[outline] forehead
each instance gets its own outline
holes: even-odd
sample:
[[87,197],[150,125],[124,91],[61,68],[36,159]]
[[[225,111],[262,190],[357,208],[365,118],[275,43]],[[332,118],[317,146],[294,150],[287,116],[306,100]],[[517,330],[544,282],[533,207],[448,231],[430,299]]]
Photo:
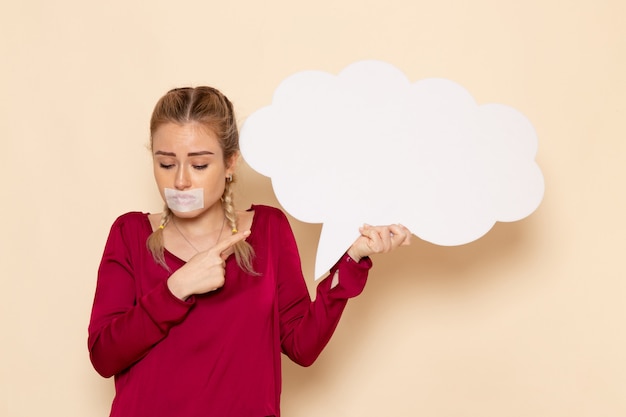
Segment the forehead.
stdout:
[[197,122],[191,122],[182,124],[172,123],[166,123],[157,128],[152,137],[152,151],[173,151],[178,150],[185,153],[207,150],[215,153],[219,152],[221,155],[221,147],[217,135],[209,128]]

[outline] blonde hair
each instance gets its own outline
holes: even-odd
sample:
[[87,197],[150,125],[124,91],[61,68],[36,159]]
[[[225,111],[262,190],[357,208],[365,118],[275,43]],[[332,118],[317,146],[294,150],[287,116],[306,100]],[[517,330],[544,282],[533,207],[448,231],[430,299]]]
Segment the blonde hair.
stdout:
[[[224,163],[227,167],[233,156],[239,152],[239,135],[232,104],[219,90],[211,87],[202,86],[193,88],[189,87],[172,89],[160,98],[153,111],[150,123],[150,146],[152,150],[152,139],[157,129],[161,126],[168,123],[184,124],[192,122],[200,123],[216,134],[223,152]],[[165,205],[159,227],[148,238],[146,244],[156,262],[169,270],[164,258],[164,252],[163,229],[169,224],[172,214],[169,208]],[[225,188],[221,199],[225,217],[234,234],[237,230],[238,220],[233,200],[233,189],[234,177],[225,179]],[[239,241],[234,247],[237,264],[248,273],[254,273],[252,262],[254,255],[253,248],[245,241]]]

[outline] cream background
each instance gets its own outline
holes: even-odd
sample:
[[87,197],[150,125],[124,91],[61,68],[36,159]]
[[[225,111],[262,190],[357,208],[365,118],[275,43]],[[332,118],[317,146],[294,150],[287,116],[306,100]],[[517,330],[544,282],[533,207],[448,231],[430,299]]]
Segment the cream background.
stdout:
[[[334,72],[359,59],[382,59],[402,69],[412,81],[431,76],[450,78],[467,88],[480,103],[501,102],[520,110],[532,121],[539,135],[538,161],[546,179],[546,197],[537,211],[522,222],[498,225],[485,237],[464,247],[442,248],[419,241],[391,255],[378,258],[365,294],[351,302],[333,340],[314,367],[304,369],[285,363],[283,409],[284,416],[525,416],[616,417],[626,415],[626,370],[624,233],[626,229],[624,111],[626,56],[625,4],[622,0],[430,1],[253,1],[103,2],[27,0],[0,4],[0,138],[2,145],[2,227],[0,235],[1,272],[0,416],[107,416],[112,394],[112,381],[101,379],[91,368],[86,351],[86,331],[97,267],[109,227],[116,216],[128,210],[158,211],[161,207],[151,176],[149,155],[145,149],[149,114],[155,101],[171,86],[209,84],[220,88],[235,102],[240,119],[270,102],[273,89],[287,76],[306,68]],[[268,179],[242,167],[239,206],[257,203],[276,204]],[[307,276],[312,277],[315,244],[320,226],[293,222]],[[375,153],[367,165],[376,166]]]

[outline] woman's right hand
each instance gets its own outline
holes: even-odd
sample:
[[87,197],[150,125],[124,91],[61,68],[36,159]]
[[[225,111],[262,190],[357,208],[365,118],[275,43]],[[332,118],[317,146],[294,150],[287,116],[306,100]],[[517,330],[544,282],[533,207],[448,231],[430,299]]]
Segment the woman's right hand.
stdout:
[[167,284],[170,290],[174,295],[182,300],[186,300],[190,296],[194,294],[202,294],[216,290],[222,287],[225,281],[225,268],[226,260],[233,252],[233,247],[236,243],[245,239],[250,235],[250,231],[235,233],[223,240],[207,251],[200,252],[194,256],[182,267],[169,277]]

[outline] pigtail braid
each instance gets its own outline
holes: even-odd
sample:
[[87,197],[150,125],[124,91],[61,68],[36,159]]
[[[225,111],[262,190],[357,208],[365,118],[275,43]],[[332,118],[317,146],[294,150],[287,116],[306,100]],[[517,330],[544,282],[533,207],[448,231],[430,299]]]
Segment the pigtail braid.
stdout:
[[[224,210],[224,214],[228,223],[232,233],[234,234],[238,232],[237,224],[238,220],[233,200],[233,180],[230,176],[226,181],[222,201],[222,205]],[[252,265],[252,259],[254,255],[254,251],[250,244],[243,240],[234,245],[234,251],[237,262],[240,268],[251,274],[256,274]]]
[[145,244],[152,254],[153,257],[158,264],[162,266],[169,271],[169,267],[167,265],[165,261],[164,254],[164,246],[163,231],[169,222],[171,217],[171,212],[166,204],[163,211],[159,227],[149,236]]

